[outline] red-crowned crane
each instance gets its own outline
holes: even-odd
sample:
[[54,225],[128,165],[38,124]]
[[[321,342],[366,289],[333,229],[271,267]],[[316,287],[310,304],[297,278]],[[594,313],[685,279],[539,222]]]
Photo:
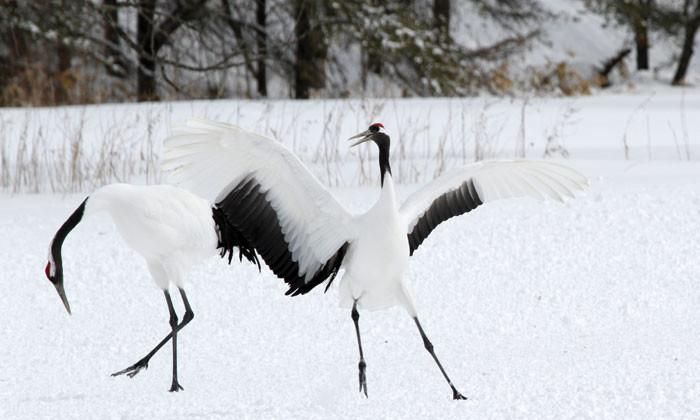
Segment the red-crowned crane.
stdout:
[[[255,251],[245,238],[229,223],[221,210],[200,197],[182,189],[167,185],[142,186],[123,184],[111,184],[98,189],[85,199],[58,230],[50,244],[45,274],[55,287],[69,315],[71,311],[64,289],[63,279],[62,245],[67,236],[84,218],[100,212],[105,212],[110,215],[118,231],[129,246],[145,258],[151,275],[157,286],[163,290],[170,317],[171,332],[144,357],[133,365],[112,375],[116,376],[124,374],[132,377],[148,366],[149,359],[164,345],[172,339],[172,379],[171,392],[182,390],[177,377],[177,333],[193,319],[194,315],[183,288],[185,279],[192,265],[217,252],[231,263],[235,246],[239,251],[239,259],[245,258],[259,265]],[[169,291],[171,285],[178,288],[186,312],[179,324]]]
[[450,218],[470,211],[484,203],[508,197],[527,197],[562,200],[587,186],[587,179],[570,168],[550,162],[518,161],[480,162],[441,176],[413,194],[401,206],[396,197],[390,164],[390,139],[381,123],[374,123],[365,131],[350,139],[358,139],[353,146],[372,140],[379,149],[381,191],[378,200],[366,213],[354,216],[348,213],[318,181],[292,152],[278,142],[235,126],[203,120],[192,120],[166,140],[163,169],[170,172],[170,181],[213,200],[236,230],[240,231],[276,275],[289,285],[288,295],[305,294],[327,279],[329,287],[340,267],[345,270],[339,289],[341,305],[350,308],[359,347],[359,390],[367,396],[366,367],[360,336],[358,309],[378,310],[399,304],[404,307],[415,323],[425,346],[450,386],[455,399],[466,399],[453,384],[439,360],[418,318],[416,308],[404,282],[404,276],[410,257],[438,224]]

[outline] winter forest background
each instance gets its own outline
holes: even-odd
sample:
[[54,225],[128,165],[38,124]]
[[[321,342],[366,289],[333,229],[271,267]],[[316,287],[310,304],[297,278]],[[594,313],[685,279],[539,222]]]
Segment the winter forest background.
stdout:
[[1,0],[0,5],[0,106],[26,106],[190,99],[239,98],[300,98],[390,97],[541,94],[556,95],[589,95],[593,90],[615,86],[633,86],[640,74],[664,84],[681,85],[694,82],[693,47],[700,22],[700,0],[336,0]]

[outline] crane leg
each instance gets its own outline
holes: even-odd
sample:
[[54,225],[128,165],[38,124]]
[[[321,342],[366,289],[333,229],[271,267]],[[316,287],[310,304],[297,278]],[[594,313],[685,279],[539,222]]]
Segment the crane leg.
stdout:
[[174,309],[169,292],[166,289],[164,292],[170,316],[169,323],[171,327],[172,339],[172,384],[169,392],[177,392],[183,389],[178,382],[177,377],[177,342],[178,320],[177,315]]
[[437,364],[444,377],[450,386],[453,392],[453,400],[466,400],[467,398],[460,393],[452,383],[446,372],[437,357],[434,352],[433,346],[424,331],[417,317],[413,317],[414,320],[421,335],[425,348],[430,354],[433,358]]
[[359,350],[360,357],[359,368],[359,391],[364,393],[366,397],[368,397],[367,392],[366,377],[365,372],[366,368],[366,364],[364,360],[363,351],[361,341],[359,326],[359,313],[357,310],[357,301],[355,301],[352,309],[351,316],[353,320],[355,327]]
[[[120,371],[113,373],[112,376],[118,376],[126,373],[128,377],[133,377],[143,369],[148,368],[148,364],[151,358],[170,340],[186,325],[195,317],[187,298],[184,289],[179,289],[185,308],[185,313],[181,322],[177,325],[177,318],[172,307],[172,303],[168,290],[163,291],[166,297],[166,303],[168,303],[168,308],[171,314],[171,332],[160,342],[144,357],[134,364]],[[174,351],[173,356],[173,387],[177,386],[182,389],[177,382],[176,354]],[[173,316],[175,321],[176,327],[172,328],[173,322]]]

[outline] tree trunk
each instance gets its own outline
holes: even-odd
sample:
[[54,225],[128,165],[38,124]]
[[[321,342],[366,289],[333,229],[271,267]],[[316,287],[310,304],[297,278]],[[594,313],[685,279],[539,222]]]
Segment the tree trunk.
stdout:
[[434,26],[437,30],[441,37],[445,40],[449,39],[450,8],[450,0],[434,0],[433,5]]
[[318,0],[296,0],[295,6],[295,32],[297,41],[295,71],[295,99],[309,99],[311,89],[321,89],[325,87],[325,64],[327,53],[327,47],[325,37],[321,28],[312,21],[318,10]]
[[156,23],[155,14],[157,0],[140,0],[137,21],[138,66],[137,79],[138,101],[158,100],[156,79],[157,55],[161,48],[172,40],[172,36],[184,23],[192,21],[202,17],[205,10],[204,6],[207,0],[199,0],[177,1],[175,9],[169,15],[163,15],[159,23]]
[[624,2],[620,2],[622,10],[627,10],[626,14],[630,15],[635,42],[636,50],[636,60],[637,70],[649,70],[649,45],[648,30],[650,19],[653,13],[654,4],[654,0],[638,0],[634,3]]
[[[369,33],[367,37],[364,40],[361,78],[363,91],[366,89],[367,79],[370,72],[378,75],[382,75],[383,66],[382,43],[380,38],[373,33]],[[374,7],[380,7],[382,2],[379,0],[373,0],[370,4]]]
[[[2,25],[0,35],[2,42],[5,46],[4,51],[0,50],[0,92],[4,89],[14,76],[23,68],[28,65],[28,48],[29,44],[25,38],[25,32],[21,30],[15,25]],[[5,8],[12,11],[14,16],[14,10],[17,6],[17,0],[7,0]],[[10,98],[0,98],[2,105],[4,106],[13,104]]]
[[378,75],[381,75],[383,68],[383,57],[381,49],[381,40],[377,37],[372,36],[367,42],[366,52],[367,54],[367,70]]
[[[692,57],[695,37],[699,27],[700,27],[700,17],[697,17],[687,22],[685,26],[684,39],[682,50],[677,69],[672,81],[672,85],[680,85],[684,84],[686,73]],[[700,13],[700,7],[699,7],[695,14]]]
[[229,0],[222,0],[222,4],[228,25],[232,31],[243,56],[246,71],[245,78],[246,91],[245,93],[247,98],[251,96],[249,77],[252,75],[256,74],[256,70],[253,66],[248,45],[243,35],[243,26],[241,22],[234,17],[231,5]]
[[72,57],[71,50],[67,45],[60,43],[56,46],[56,50],[58,61],[58,65],[57,72],[53,75],[54,96],[53,100],[55,105],[67,104],[69,100],[68,90],[71,86],[70,79],[69,70],[71,66],[71,59]]
[[649,70],[649,57],[648,50],[649,52],[647,22],[640,18],[635,25],[636,60],[637,70]]
[[[43,101],[53,100],[53,105],[60,105],[69,103],[69,91],[73,86],[70,73],[72,54],[71,48],[66,44],[64,39],[58,38],[55,45],[55,49],[57,61],[57,66],[55,71],[51,73],[52,94],[52,98],[47,94]],[[62,0],[56,5],[59,9],[64,10],[68,8],[67,0]]]
[[104,36],[106,44],[105,49],[105,55],[108,61],[105,65],[106,71],[112,76],[122,78],[126,78],[127,74],[127,67],[121,50],[120,43],[118,13],[118,9],[117,0],[103,0],[103,14]]
[[154,47],[155,7],[156,0],[141,0],[139,3],[139,12],[137,22],[138,61],[137,80],[137,93],[139,101],[157,100],[155,72],[156,67],[155,56],[156,51]]
[[257,37],[257,44],[258,56],[256,74],[256,78],[258,90],[258,94],[262,97],[267,97],[267,91],[266,68],[267,46],[266,19],[266,0],[257,0],[256,18],[256,22],[258,26]]

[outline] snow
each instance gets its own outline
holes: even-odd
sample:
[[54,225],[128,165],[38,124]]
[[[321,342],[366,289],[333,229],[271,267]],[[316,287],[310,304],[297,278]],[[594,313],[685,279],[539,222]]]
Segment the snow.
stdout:
[[[697,418],[700,414],[700,358],[697,323],[700,318],[700,241],[700,164],[693,162],[640,162],[575,160],[566,162],[592,178],[588,193],[564,205],[523,200],[496,202],[440,226],[412,257],[409,273],[422,322],[454,384],[471,400],[453,402],[449,388],[423,346],[411,320],[401,309],[361,313],[360,321],[367,364],[369,400],[357,393],[357,349],[350,313],[337,307],[337,288],[296,298],[284,297],[284,284],[265,269],[260,276],[250,264],[227,265],[214,256],[192,272],[187,290],[196,318],[179,334],[179,376],[185,392],[169,394],[171,359],[168,345],[151,361],[150,368],[132,379],[108,376],[140,359],[168,330],[167,309],[142,260],[125,246],[106,217],[84,221],[64,244],[65,287],[74,312],[69,317],[42,272],[49,240],[83,195],[0,195],[0,231],[5,239],[0,246],[0,265],[4,279],[0,351],[4,366],[0,381],[0,418],[534,418]],[[375,187],[335,188],[331,191],[356,213],[367,208],[378,195]],[[416,187],[402,186],[403,196]]]
[[[51,146],[68,147],[80,126],[82,158],[89,170],[104,150],[124,157],[113,162],[135,166],[144,152],[153,172],[162,139],[172,126],[188,116],[216,118],[270,134],[286,133],[282,138],[352,212],[363,212],[378,198],[378,172],[368,148],[349,151],[344,139],[364,129],[369,121],[383,121],[393,140],[392,168],[401,181],[398,191],[403,197],[440,171],[473,160],[478,143],[485,158],[507,158],[520,155],[538,159],[549,149],[552,157],[585,173],[591,181],[589,192],[564,204],[518,200],[495,202],[439,226],[411,258],[408,272],[420,319],[446,370],[468,401],[451,401],[451,392],[423,346],[412,320],[400,309],[360,313],[370,399],[358,394],[357,345],[349,311],[338,308],[337,283],[324,295],[321,287],[306,296],[289,298],[283,281],[246,263],[229,266],[215,256],[191,271],[187,292],[196,317],[179,335],[179,379],[186,391],[170,395],[171,349],[167,346],[151,360],[149,369],[132,378],[109,376],[142,358],[169,331],[167,307],[140,257],[126,246],[105,216],[82,222],[64,243],[65,287],[74,314],[69,317],[43,272],[52,235],[101,177],[68,187],[84,194],[0,194],[0,272],[2,279],[0,338],[0,419],[68,418],[450,418],[539,419],[700,418],[700,240],[700,113],[698,91],[646,85],[636,93],[611,93],[573,99],[532,98],[528,99],[468,98],[463,99],[335,101],[223,101],[2,111],[2,148],[12,149],[23,137],[51,157]],[[136,172],[131,181],[154,181],[157,173]]]

